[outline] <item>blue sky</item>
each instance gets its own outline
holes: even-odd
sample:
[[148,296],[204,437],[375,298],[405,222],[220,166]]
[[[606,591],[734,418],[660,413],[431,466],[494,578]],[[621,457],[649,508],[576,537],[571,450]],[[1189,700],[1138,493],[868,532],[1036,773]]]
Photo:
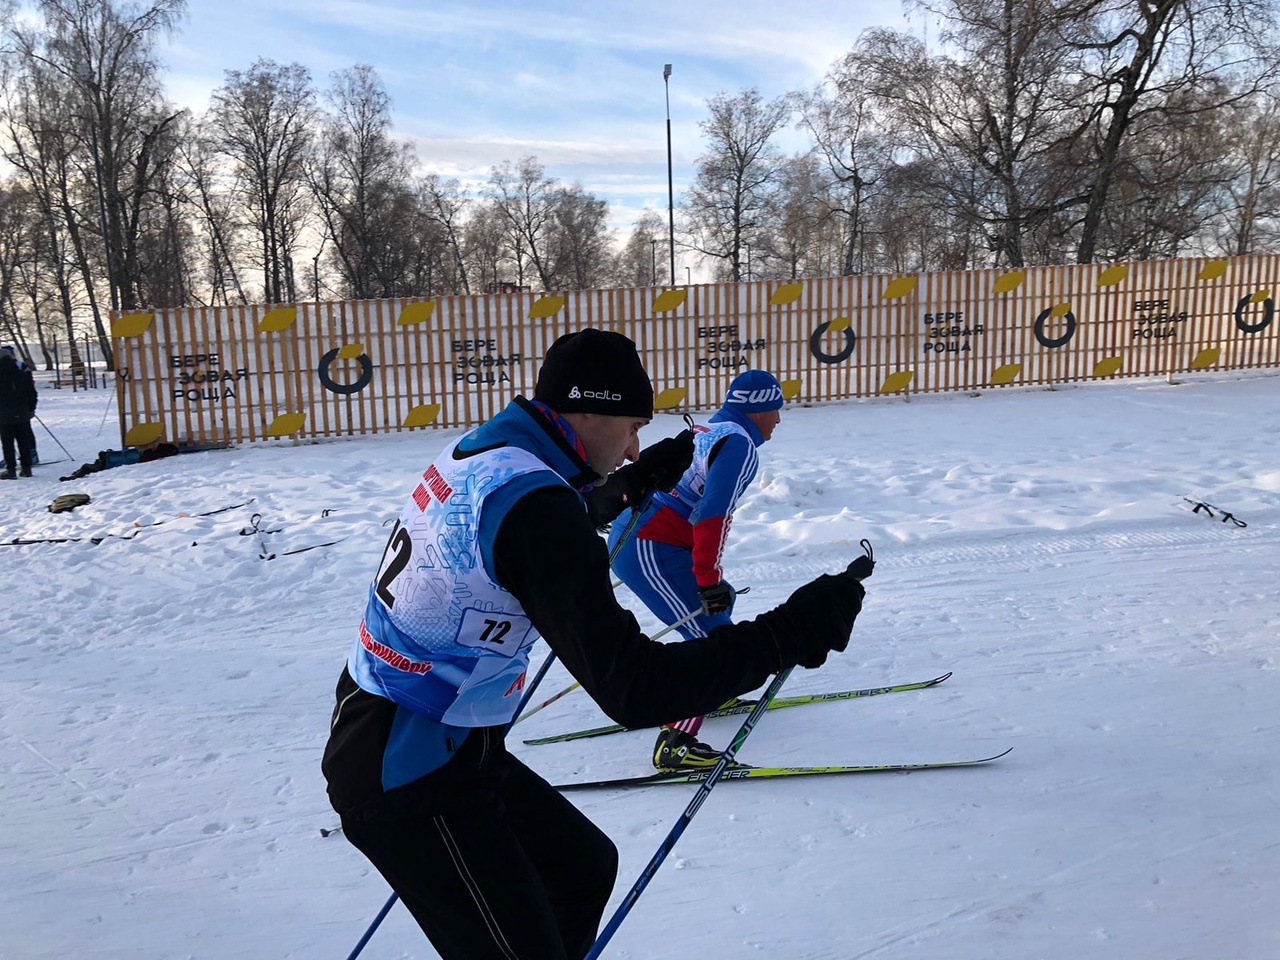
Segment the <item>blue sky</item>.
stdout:
[[498,0],[411,2],[344,0],[190,0],[189,17],[180,34],[161,46],[170,98],[201,112],[228,69],[245,69],[259,57],[306,65],[321,90],[329,84],[329,73],[362,62],[374,66],[391,95],[396,133],[413,141],[424,170],[475,182],[485,180],[492,165],[533,154],[552,174],[609,200],[613,225],[626,229],[645,207],[667,210],[667,174],[663,64],[673,63],[670,92],[675,189],[679,196],[703,147],[697,124],[706,117],[706,101],[720,91],[735,94],[754,85],[766,98],[815,85],[865,28],[880,25],[907,28],[900,0],[737,0],[674,0],[520,3]]

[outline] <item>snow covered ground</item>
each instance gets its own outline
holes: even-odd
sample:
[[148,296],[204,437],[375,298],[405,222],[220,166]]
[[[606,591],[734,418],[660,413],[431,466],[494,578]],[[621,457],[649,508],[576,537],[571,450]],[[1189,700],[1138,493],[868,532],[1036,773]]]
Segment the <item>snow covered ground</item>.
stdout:
[[[1280,376],[1256,375],[900,398],[788,410],[732,529],[727,568],[745,615],[770,607],[816,573],[840,569],[869,537],[879,562],[850,650],[818,671],[795,671],[785,692],[832,690],[955,675],[935,689],[768,713],[740,754],[746,762],[808,764],[931,761],[1013,753],[983,768],[721,784],[604,953],[609,958],[920,958],[1236,960],[1280,955]],[[56,479],[119,441],[109,394],[44,390],[39,413],[76,460],[37,468],[36,479],[0,484],[0,540],[77,537],[106,540],[0,547],[0,958],[339,958],[347,955],[390,891],[338,833],[318,768],[336,680],[393,517],[416,477],[453,432],[244,447],[114,469],[62,484]],[[691,786],[571,794],[621,848],[620,899],[690,798]],[[645,773],[652,735],[635,733],[577,743],[514,749],[552,781]],[[435,955],[399,905],[366,947],[365,958],[428,958]],[[604,721],[587,696],[577,692],[517,728],[529,737]],[[56,494],[83,491],[94,501],[70,514],[46,512]],[[1247,527],[1195,512],[1186,497],[1226,508]],[[705,739],[723,746],[737,726],[728,718],[704,726]],[[678,431],[679,418],[660,415],[644,442]],[[548,696],[570,681],[557,663],[541,690]],[[59,448],[37,424],[41,455],[53,460]],[[656,623],[621,591],[646,626]]]

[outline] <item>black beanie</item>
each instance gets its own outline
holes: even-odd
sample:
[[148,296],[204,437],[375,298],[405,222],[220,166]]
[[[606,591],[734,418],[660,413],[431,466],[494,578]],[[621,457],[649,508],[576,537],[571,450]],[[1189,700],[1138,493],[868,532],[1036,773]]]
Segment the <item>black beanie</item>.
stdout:
[[559,337],[548,349],[535,386],[534,398],[561,413],[579,412],[650,419],[653,414],[653,390],[634,342],[622,334],[588,328]]

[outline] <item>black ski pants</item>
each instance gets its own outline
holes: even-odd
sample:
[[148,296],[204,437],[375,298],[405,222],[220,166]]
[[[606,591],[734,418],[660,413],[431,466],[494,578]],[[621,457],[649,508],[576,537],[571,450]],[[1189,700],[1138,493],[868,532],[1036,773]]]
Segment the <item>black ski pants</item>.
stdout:
[[[34,435],[28,419],[15,423],[0,423],[0,449],[2,449],[5,470],[11,473],[15,472],[19,463],[23,469],[29,469],[32,465],[32,455],[35,445]],[[15,442],[18,455],[15,459]]]
[[543,779],[505,751],[498,729],[476,729],[468,737],[452,762],[482,757],[473,777],[444,777],[448,788],[435,798],[424,797],[419,810],[379,816],[342,816],[344,834],[373,864],[402,899],[443,960],[581,960],[593,943],[617,874],[617,850],[611,840]]

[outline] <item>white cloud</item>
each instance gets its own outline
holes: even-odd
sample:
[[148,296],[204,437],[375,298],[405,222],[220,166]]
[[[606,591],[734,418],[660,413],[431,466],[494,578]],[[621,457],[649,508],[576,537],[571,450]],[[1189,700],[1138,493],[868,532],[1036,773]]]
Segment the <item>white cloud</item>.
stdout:
[[[413,142],[424,170],[483,182],[494,165],[534,154],[559,179],[575,180],[619,206],[666,199],[666,98],[670,98],[674,171],[678,191],[692,179],[692,165],[702,148],[698,126],[710,96],[757,87],[767,98],[814,85],[867,25],[902,23],[899,1],[804,0],[678,3],[673,0],[608,0],[589,5],[573,0],[542,0],[535,6],[510,2],[434,2],[429,5],[343,0],[278,0],[270,5],[242,0],[194,0],[183,32],[161,49],[170,67],[167,83],[170,99],[200,113],[228,69],[245,69],[260,57],[307,66],[319,90],[328,86],[330,72],[359,63],[372,64],[391,94],[396,132]],[[675,65],[669,84],[662,80],[662,63]],[[788,135],[783,149],[794,149],[798,141]]]

